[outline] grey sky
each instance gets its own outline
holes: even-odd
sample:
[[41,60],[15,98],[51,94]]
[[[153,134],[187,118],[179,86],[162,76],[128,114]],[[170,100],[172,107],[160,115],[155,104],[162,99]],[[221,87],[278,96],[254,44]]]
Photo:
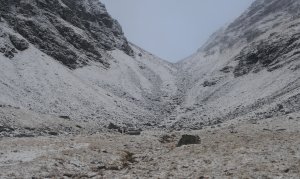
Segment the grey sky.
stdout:
[[128,40],[150,52],[168,61],[175,62],[188,56],[195,52],[207,40],[210,35],[224,25],[230,22],[240,15],[254,0],[99,0],[106,5],[108,11],[113,17],[119,21]]

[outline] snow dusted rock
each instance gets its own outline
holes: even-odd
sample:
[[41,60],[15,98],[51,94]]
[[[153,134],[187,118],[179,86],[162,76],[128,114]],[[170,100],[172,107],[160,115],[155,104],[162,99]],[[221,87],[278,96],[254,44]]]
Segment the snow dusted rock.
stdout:
[[208,87],[213,86],[217,83],[214,81],[204,81],[203,86],[204,87]]
[[29,48],[29,44],[26,40],[22,39],[21,39],[15,35],[9,35],[10,40],[15,47],[17,49],[22,51],[25,50]]
[[15,55],[17,52],[17,51],[14,47],[14,46],[9,38],[9,35],[7,33],[3,32],[3,31],[0,27],[0,53],[1,53],[6,57],[10,59],[12,59]]
[[122,50],[129,55],[133,55],[133,52],[124,36],[121,28],[117,21],[111,18],[107,12],[103,4],[96,0],[52,0],[48,1],[40,0],[31,0],[27,1],[23,0],[15,0],[9,1],[1,0],[0,3],[2,4],[0,10],[2,17],[19,33],[38,48],[62,63],[72,69],[88,64],[91,61],[96,61],[101,63],[106,67],[110,66],[106,52],[108,50],[118,49]]
[[177,145],[177,147],[183,146],[184,145],[199,144],[201,143],[200,137],[195,135],[185,135],[187,134],[183,135],[182,136],[179,141]]
[[[230,24],[213,34],[205,45],[200,48],[196,53],[180,62],[176,65],[184,72],[178,75],[179,90],[184,91],[180,107],[173,111],[173,115],[177,116],[177,122],[172,122],[172,128],[191,128],[217,124],[223,121],[243,116],[245,117],[264,118],[265,114],[271,113],[276,116],[284,113],[274,110],[277,104],[287,104],[295,99],[298,101],[300,90],[300,73],[299,69],[300,61],[299,45],[300,41],[299,31],[300,13],[299,11],[300,5],[299,1],[295,0],[282,1],[280,0],[258,0],[253,3],[249,9],[238,18]],[[294,111],[298,111],[300,105],[293,103],[288,106]],[[182,109],[193,106],[195,110],[186,112]]]

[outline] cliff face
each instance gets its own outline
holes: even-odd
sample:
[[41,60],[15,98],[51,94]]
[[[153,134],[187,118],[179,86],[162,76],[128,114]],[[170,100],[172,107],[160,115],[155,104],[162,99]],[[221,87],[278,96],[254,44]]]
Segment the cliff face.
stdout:
[[2,18],[20,34],[30,42],[47,54],[53,57],[67,66],[72,69],[85,65],[93,61],[100,62],[106,67],[110,65],[106,51],[115,49],[119,49],[130,55],[134,55],[126,39],[118,22],[112,18],[107,12],[104,5],[97,0],[9,0],[11,1],[1,0],[1,5],[0,10]]

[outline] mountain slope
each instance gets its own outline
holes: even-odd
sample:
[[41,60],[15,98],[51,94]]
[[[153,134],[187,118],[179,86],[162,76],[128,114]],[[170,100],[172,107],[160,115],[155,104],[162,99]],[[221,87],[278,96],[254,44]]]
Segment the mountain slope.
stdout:
[[[177,126],[188,125],[198,128],[204,125],[209,125],[219,123],[223,121],[246,115],[250,118],[263,118],[275,115],[279,115],[295,111],[299,111],[300,89],[300,61],[299,46],[300,40],[299,31],[300,15],[299,11],[300,3],[296,0],[283,1],[277,0],[266,0],[262,1],[255,1],[248,10],[232,23],[213,34],[207,43],[193,55],[177,64],[183,71],[187,72],[188,77],[179,77],[179,81],[187,80],[185,90],[187,95],[184,100],[184,106],[193,109],[187,113],[177,110],[179,121],[172,125]],[[188,118],[191,122],[186,122]]]
[[295,0],[282,1],[278,0],[255,1],[248,10],[232,23],[212,35],[206,44],[190,57],[176,64],[171,64],[132,44],[127,41],[118,22],[110,17],[103,4],[96,0],[49,0],[20,0],[0,1],[3,5],[0,9],[1,13],[0,26],[0,105],[19,107],[34,113],[68,117],[75,121],[80,121],[95,128],[107,127],[111,122],[122,126],[147,128],[196,129],[221,123],[227,120],[244,118],[253,120],[289,114],[300,110],[299,80],[300,76],[299,45],[300,3]]
[[0,87],[1,91],[0,98],[0,104],[29,109],[38,113],[50,114],[56,116],[69,116],[73,119],[87,122],[96,121],[100,128],[107,125],[111,122],[129,126],[156,125],[164,105],[169,99],[168,95],[176,91],[175,79],[172,74],[177,71],[172,65],[127,42],[118,23],[108,15],[103,4],[96,0],[76,1],[60,0],[45,1],[41,0],[33,1],[14,0],[0,2],[4,5],[1,7],[0,38],[1,51],[0,58]]
[[45,53],[73,69],[87,64],[91,61],[97,61],[101,63],[105,66],[109,66],[106,53],[107,50],[112,50],[116,48],[122,50],[128,54],[133,55],[132,50],[123,34],[122,30],[118,22],[110,17],[103,4],[96,0],[75,1],[71,0],[53,0],[49,1],[39,0],[17,0],[7,1],[1,0],[1,13],[6,22],[17,32]]

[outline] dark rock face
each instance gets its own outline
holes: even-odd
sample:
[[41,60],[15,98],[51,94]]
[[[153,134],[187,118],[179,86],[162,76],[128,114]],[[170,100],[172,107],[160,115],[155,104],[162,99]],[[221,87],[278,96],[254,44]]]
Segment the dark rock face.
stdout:
[[273,71],[289,64],[293,61],[299,60],[300,51],[294,49],[299,49],[299,44],[300,36],[299,32],[300,4],[298,0],[288,0],[284,1],[280,0],[256,0],[250,7],[250,8],[232,23],[225,28],[221,29],[213,35],[201,50],[208,55],[218,52],[222,53],[227,50],[231,50],[243,46],[242,50],[232,60],[237,62],[237,66],[225,67],[219,71],[226,73],[233,73],[235,77],[239,77],[251,73],[249,72],[257,73],[264,69],[269,71]]
[[[274,34],[269,38],[273,40],[266,39],[256,42],[249,45],[243,49],[239,55],[235,59],[240,63],[235,67],[234,72],[235,77],[238,77],[247,74],[252,71],[257,72],[264,68],[268,68],[269,71],[273,71],[294,60],[300,56],[300,51],[296,51],[290,54],[289,53],[296,49],[300,47],[299,43],[300,37],[300,33],[297,33],[290,36],[288,35],[284,36],[279,34],[276,38]],[[291,59],[288,61],[283,61],[287,58]]]
[[200,144],[201,142],[200,138],[199,136],[191,135],[182,135],[182,136],[177,145],[177,147],[179,147],[185,145],[196,144]]
[[[133,55],[133,52],[124,36],[121,28],[118,22],[110,17],[103,4],[96,0],[36,0],[30,0],[26,1],[20,0],[9,0],[11,1],[0,0],[1,5],[0,12],[3,18],[19,33],[31,43],[46,53],[70,68],[73,69],[86,65],[90,61],[94,61],[102,63],[104,67],[109,67],[109,62],[105,57],[106,51],[116,49],[122,50],[129,55]],[[23,41],[21,47],[17,44],[21,50],[26,47]]]

